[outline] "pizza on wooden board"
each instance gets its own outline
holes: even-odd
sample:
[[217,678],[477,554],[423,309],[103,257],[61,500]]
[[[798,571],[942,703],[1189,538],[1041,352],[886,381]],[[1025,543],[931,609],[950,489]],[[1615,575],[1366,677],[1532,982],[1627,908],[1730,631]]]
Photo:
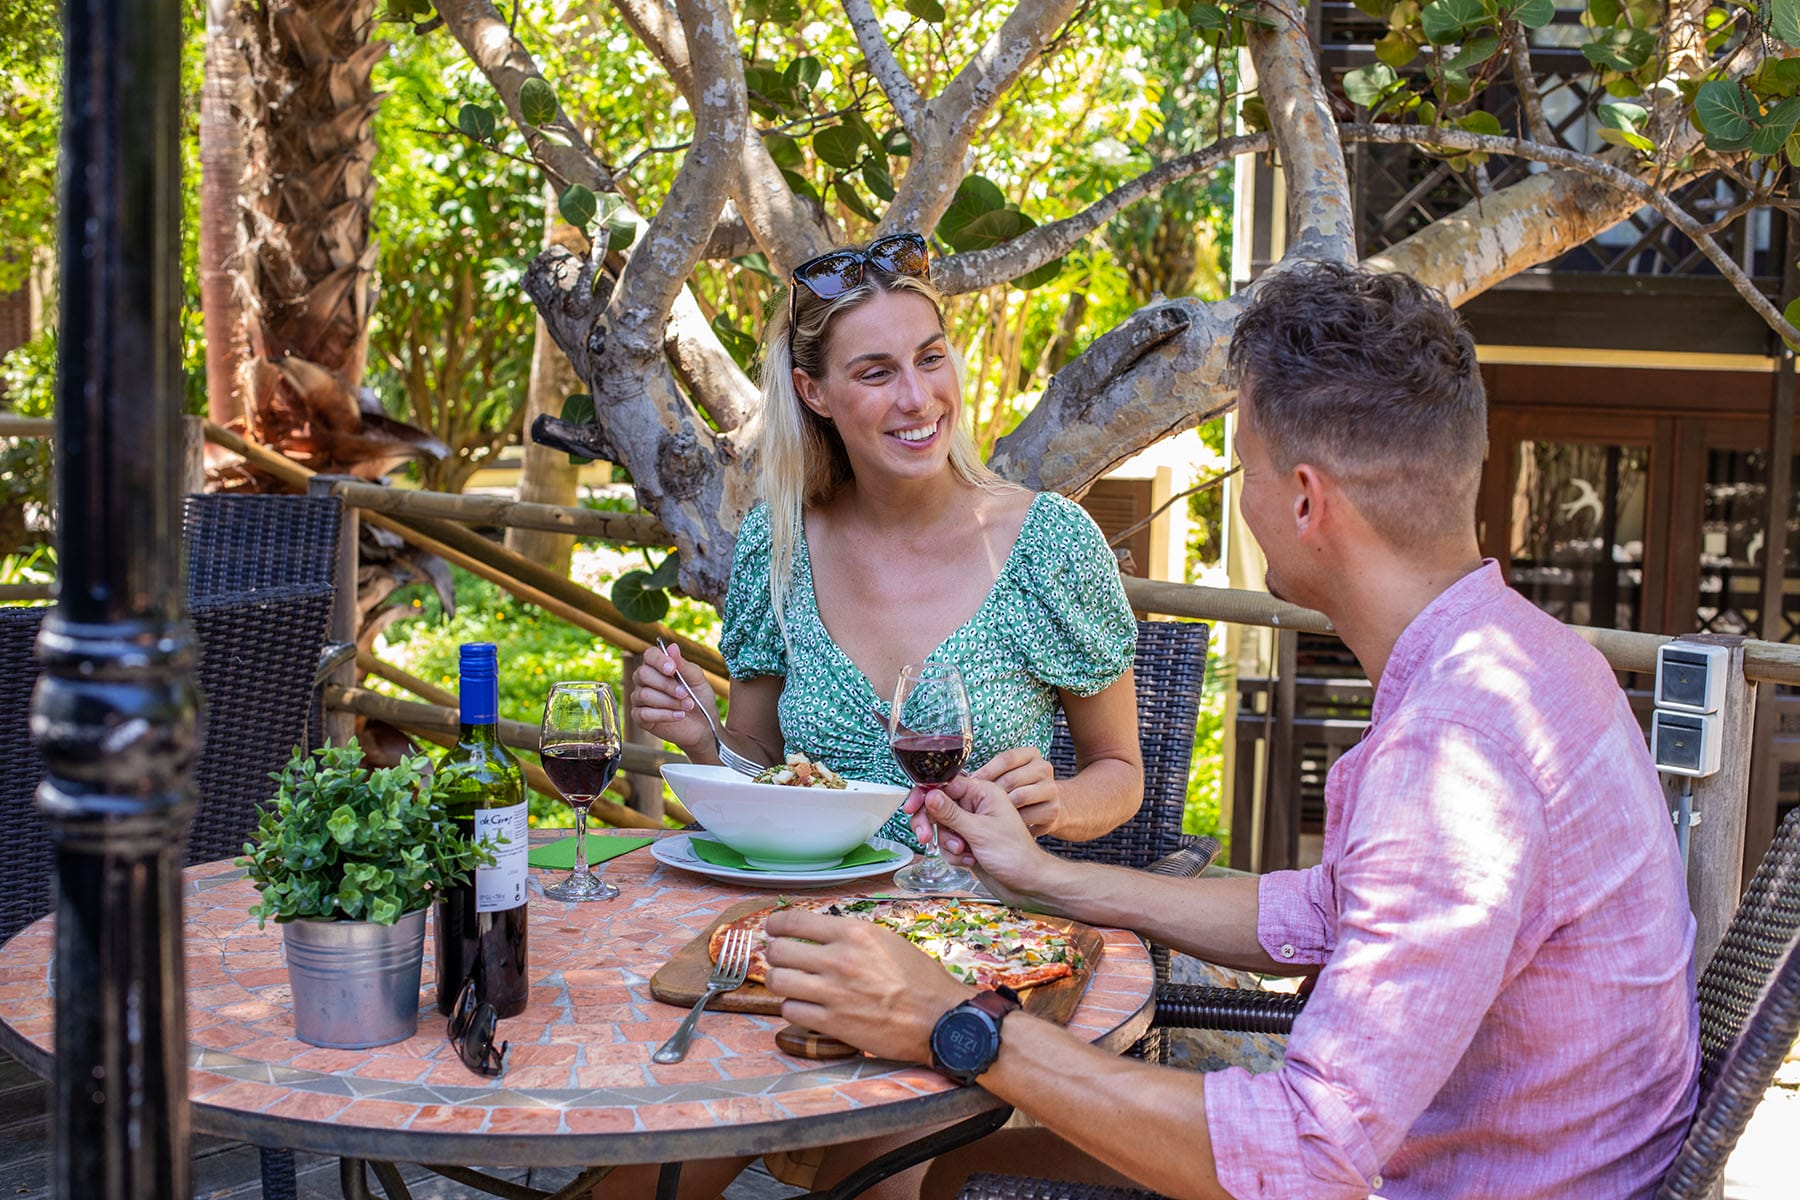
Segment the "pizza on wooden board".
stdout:
[[708,948],[711,959],[716,963],[726,936],[736,928],[749,931],[752,941],[748,980],[760,983],[767,982],[767,917],[783,909],[801,909],[868,921],[894,931],[940,963],[955,979],[984,988],[1006,985],[1018,990],[1043,985],[1071,975],[1083,962],[1070,934],[1053,924],[1003,906],[963,902],[955,898],[895,899],[785,899],[720,926],[711,935]]

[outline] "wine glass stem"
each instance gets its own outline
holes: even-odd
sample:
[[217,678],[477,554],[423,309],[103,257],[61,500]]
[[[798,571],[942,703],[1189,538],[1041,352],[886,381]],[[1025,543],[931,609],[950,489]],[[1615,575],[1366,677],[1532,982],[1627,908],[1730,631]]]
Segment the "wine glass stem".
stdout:
[[594,797],[570,797],[575,816],[575,856],[572,879],[584,879],[590,874],[585,843],[589,811]]

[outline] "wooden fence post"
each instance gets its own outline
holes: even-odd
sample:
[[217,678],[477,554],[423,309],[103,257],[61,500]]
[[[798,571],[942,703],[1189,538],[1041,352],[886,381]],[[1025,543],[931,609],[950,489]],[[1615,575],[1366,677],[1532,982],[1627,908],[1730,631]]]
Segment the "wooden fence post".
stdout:
[[[1719,773],[1692,781],[1692,806],[1699,819],[1690,829],[1687,877],[1689,900],[1697,922],[1695,947],[1696,965],[1702,969],[1718,945],[1739,902],[1757,686],[1745,676],[1743,638],[1723,635],[1695,634],[1683,639],[1729,647],[1726,694],[1719,714],[1723,723],[1722,764]],[[1664,790],[1671,811],[1676,811],[1684,777],[1664,776]]]
[[[643,662],[642,654],[628,652],[622,655],[621,702],[622,733],[624,742],[642,745],[659,752],[662,748],[662,740],[647,734],[640,728],[632,715],[628,700],[632,677]],[[630,785],[629,807],[661,821],[665,811],[663,781],[659,775],[635,773],[628,773],[627,778]]]
[[[328,634],[330,642],[356,645],[358,632],[359,518],[357,509],[344,504],[340,524],[337,565],[334,572],[336,587]],[[355,734],[356,714],[326,706],[323,721],[323,732],[328,745],[345,746]],[[337,485],[355,481],[349,476],[314,475],[307,482],[309,495],[337,496]],[[359,669],[352,655],[330,673],[327,683],[352,689],[359,683]]]

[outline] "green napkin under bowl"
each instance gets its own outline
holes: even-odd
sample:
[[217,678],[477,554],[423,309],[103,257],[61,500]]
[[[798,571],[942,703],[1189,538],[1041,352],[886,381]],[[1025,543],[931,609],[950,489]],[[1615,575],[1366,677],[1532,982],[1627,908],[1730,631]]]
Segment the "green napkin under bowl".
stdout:
[[[766,868],[752,865],[740,853],[721,842],[702,837],[690,837],[689,845],[696,857],[712,865],[744,871],[780,871],[780,868]],[[895,850],[878,848],[865,843],[850,851],[834,866],[820,870],[833,870],[899,860],[901,853]]]
[[[587,853],[590,866],[606,861],[650,844],[654,839],[650,837],[591,835],[587,839]],[[571,836],[554,842],[532,847],[528,853],[528,863],[533,868],[573,870],[575,860],[575,837]]]

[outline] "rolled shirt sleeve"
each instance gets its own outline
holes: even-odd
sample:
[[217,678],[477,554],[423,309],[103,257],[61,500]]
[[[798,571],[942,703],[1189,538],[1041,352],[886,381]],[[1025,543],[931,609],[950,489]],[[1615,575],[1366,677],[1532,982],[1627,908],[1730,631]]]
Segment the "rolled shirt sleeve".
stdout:
[[1543,932],[1523,929],[1522,893],[1536,882],[1546,838],[1543,793],[1522,762],[1458,719],[1425,714],[1398,721],[1360,760],[1351,786],[1355,793],[1334,866],[1272,875],[1259,885],[1258,936],[1274,958],[1325,964],[1292,1034],[1283,1068],[1259,1076],[1235,1069],[1207,1076],[1206,1108],[1220,1180],[1238,1200],[1361,1197],[1376,1189],[1381,1171],[1463,1058],[1501,987],[1541,940]]

